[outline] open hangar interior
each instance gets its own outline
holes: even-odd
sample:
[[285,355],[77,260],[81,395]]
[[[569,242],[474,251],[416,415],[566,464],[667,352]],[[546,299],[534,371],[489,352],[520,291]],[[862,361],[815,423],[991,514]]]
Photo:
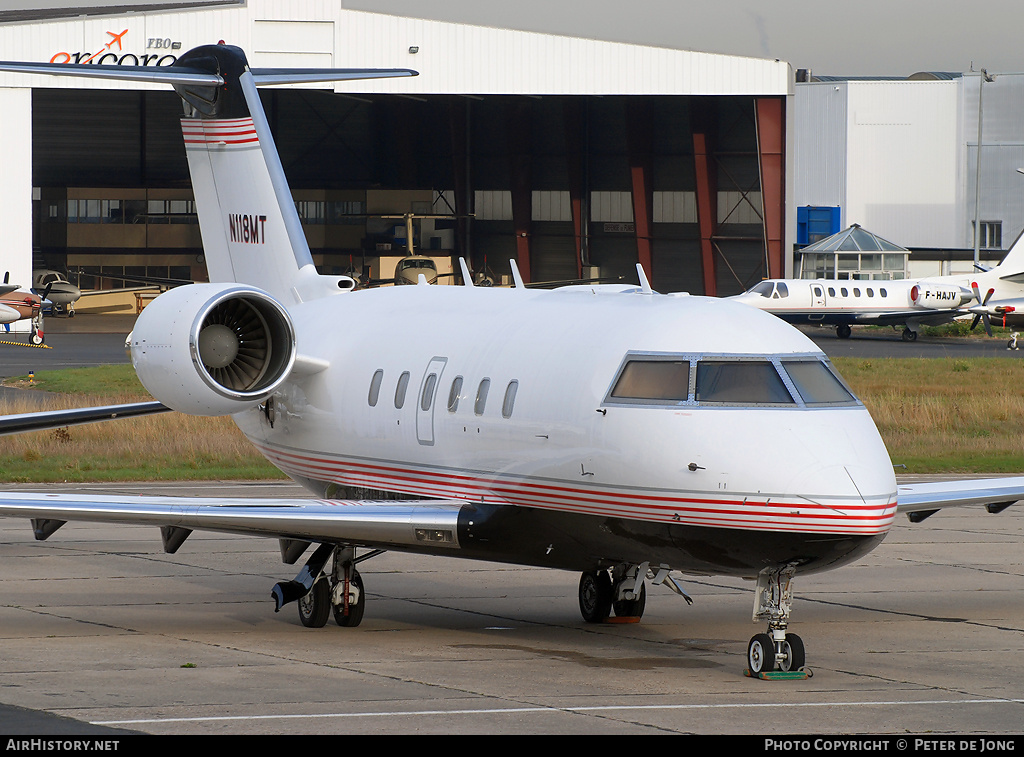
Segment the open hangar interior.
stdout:
[[[218,36],[217,15],[231,14],[252,65],[309,65],[308,56],[258,50],[271,25],[290,32],[300,23],[337,27],[328,66],[405,66],[421,72],[413,81],[376,87],[349,81],[331,89],[269,88],[261,95],[314,259],[323,273],[355,272],[376,279],[406,251],[404,213],[414,213],[415,246],[457,272],[460,255],[496,284],[507,280],[509,259],[515,259],[527,283],[589,279],[635,282],[638,261],[658,291],[724,295],[740,292],[764,277],[789,275],[787,176],[787,110],[793,84],[786,63],[616,44],[556,37],[329,9],[318,3],[292,3],[309,21],[274,21],[270,3],[251,2],[240,8],[188,10],[170,14],[198,45]],[[58,86],[33,76],[30,102],[31,266],[84,272],[84,287],[122,287],[121,274],[203,280],[205,269],[178,120],[182,104],[172,92],[141,86],[111,88],[66,78]],[[457,56],[424,55],[434,44],[465,42],[467,33],[493,42],[487,54],[475,43]],[[35,22],[32,26],[92,24],[82,37],[131,23],[114,16],[90,20]],[[503,46],[520,61],[544,50],[544,64],[509,68]],[[676,77],[650,76],[652,64],[683,71]],[[558,63],[571,57],[573,71],[593,69],[587,76],[567,76]],[[348,39],[360,39],[374,54],[349,49]],[[159,14],[143,13],[147,28],[160,26]],[[378,38],[387,39],[395,54],[381,55]],[[50,59],[46,53],[27,51],[28,59]],[[452,67],[470,67],[454,82]],[[3,84],[18,88],[19,81],[5,74]],[[601,84],[601,71],[615,71]]]

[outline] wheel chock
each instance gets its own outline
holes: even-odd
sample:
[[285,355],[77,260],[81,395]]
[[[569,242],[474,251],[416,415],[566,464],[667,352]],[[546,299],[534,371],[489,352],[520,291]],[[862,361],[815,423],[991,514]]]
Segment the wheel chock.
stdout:
[[813,677],[813,672],[805,668],[795,671],[774,671],[755,674],[748,669],[744,669],[744,675],[748,677],[758,678],[762,680],[774,681],[785,680],[805,680]]
[[637,616],[612,616],[605,619],[604,623],[613,624],[633,624],[641,622],[641,618]]

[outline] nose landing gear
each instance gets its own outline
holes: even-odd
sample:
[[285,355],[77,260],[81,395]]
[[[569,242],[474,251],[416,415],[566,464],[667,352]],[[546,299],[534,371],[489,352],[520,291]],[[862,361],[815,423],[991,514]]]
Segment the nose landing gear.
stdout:
[[768,632],[754,635],[748,642],[746,675],[766,679],[791,678],[808,678],[812,674],[805,668],[806,656],[803,641],[798,635],[787,632],[792,599],[791,581],[795,573],[795,568],[788,567],[781,569],[764,569],[758,574],[753,616],[754,621],[768,621]]

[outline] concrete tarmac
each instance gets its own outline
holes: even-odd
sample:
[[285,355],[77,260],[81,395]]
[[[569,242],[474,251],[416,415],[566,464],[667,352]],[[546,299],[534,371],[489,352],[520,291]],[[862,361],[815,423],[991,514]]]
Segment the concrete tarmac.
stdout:
[[[27,522],[0,518],[0,640],[4,670],[0,703],[78,721],[87,734],[113,728],[152,734],[921,734],[1019,734],[1024,717],[1023,663],[1024,509],[1017,505],[996,516],[977,509],[943,512],[916,526],[901,518],[885,542],[859,563],[828,573],[797,578],[791,630],[804,637],[813,678],[769,683],[743,676],[747,640],[762,628],[750,621],[754,590],[748,582],[717,577],[683,578],[693,606],[663,588],[651,588],[642,623],[588,625],[579,617],[575,573],[389,553],[360,564],[369,601],[360,627],[306,629],[292,604],[275,615],[269,588],[299,570],[281,563],[275,540],[194,533],[174,556],[162,553],[157,529],[69,523],[45,542],[35,542]],[[302,492],[294,483],[210,483],[63,486],[58,491],[295,496]],[[12,733],[8,708],[0,707],[0,733]]]
[[[292,605],[275,615],[269,588],[296,575],[299,566],[283,565],[275,540],[194,533],[174,556],[162,553],[157,529],[69,523],[45,542],[35,542],[28,522],[0,518],[0,734],[472,734],[489,733],[584,734],[1020,734],[1024,720],[1024,602],[1020,602],[1024,576],[1024,507],[1017,505],[996,516],[977,509],[944,512],[914,526],[901,517],[882,546],[852,567],[796,579],[792,630],[804,637],[813,678],[769,683],[744,677],[746,641],[763,628],[750,622],[754,588],[747,582],[716,577],[683,578],[693,606],[665,589],[651,588],[643,623],[588,625],[578,616],[576,574],[506,565],[389,553],[360,564],[369,598],[364,622],[357,628],[305,629]],[[61,330],[48,323],[46,358],[78,364],[127,361],[122,344],[131,324],[101,321],[99,327],[80,314]],[[302,496],[302,489],[291,483],[208,482],[196,484],[63,485],[47,490],[225,496]],[[914,345],[878,337],[842,340],[823,332],[814,336],[825,350],[864,342],[898,356]],[[1,375],[20,375],[4,346]],[[3,489],[42,490],[39,485],[3,485]]]

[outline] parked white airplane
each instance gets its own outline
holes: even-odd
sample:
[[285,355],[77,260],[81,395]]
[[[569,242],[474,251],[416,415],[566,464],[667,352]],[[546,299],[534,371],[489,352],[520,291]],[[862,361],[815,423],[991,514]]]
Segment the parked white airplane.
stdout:
[[64,312],[70,317],[74,317],[75,313],[74,305],[81,298],[82,293],[78,286],[71,283],[64,274],[57,271],[46,269],[33,270],[33,280],[32,291],[38,294],[47,293],[46,299],[51,303],[54,313]]
[[991,318],[1013,321],[1024,313],[1024,241],[1019,237],[997,267],[977,273],[891,281],[872,280],[780,279],[765,280],[733,299],[769,312],[792,324],[814,324],[835,326],[838,338],[849,338],[852,325],[904,325],[903,340],[916,341],[921,324],[936,325],[949,322],[959,316],[974,314],[973,329],[981,320],[991,336]]
[[[166,551],[176,551],[193,528],[279,538],[285,562],[293,563],[311,543],[319,545],[295,580],[279,583],[272,592],[277,608],[296,599],[304,625],[358,625],[367,601],[356,563],[386,548],[579,571],[579,609],[588,622],[643,614],[647,580],[680,591],[669,572],[740,576],[756,580],[754,619],[767,625],[747,645],[750,671],[797,670],[805,664],[804,644],[788,630],[793,576],[834,568],[863,556],[882,541],[898,510],[929,513],[948,505],[1010,503],[1024,496],[1024,478],[897,488],[888,454],[866,409],[836,375],[823,353],[801,333],[766,313],[721,299],[654,294],[641,273],[641,286],[599,285],[546,290],[514,289],[417,285],[352,292],[353,280],[316,274],[255,86],[312,78],[249,69],[241,49],[220,45],[191,50],[168,69],[129,73],[171,83],[194,111],[182,123],[211,282],[179,287],[159,296],[139,317],[131,342],[132,361],[147,390],[172,409],[202,415],[230,415],[267,458],[324,500],[250,500],[0,493],[0,515],[28,517],[41,540],[72,519],[160,526]],[[1,432],[162,408],[102,408],[70,417],[38,414],[2,419]],[[365,489],[400,493],[414,499],[398,501],[335,499]],[[397,345],[390,335],[416,321],[424,338]],[[123,68],[89,65],[67,71],[123,75]],[[0,64],[0,70],[50,70],[46,65]],[[347,77],[347,73],[318,72],[319,80]],[[719,323],[728,340],[705,325]]]

